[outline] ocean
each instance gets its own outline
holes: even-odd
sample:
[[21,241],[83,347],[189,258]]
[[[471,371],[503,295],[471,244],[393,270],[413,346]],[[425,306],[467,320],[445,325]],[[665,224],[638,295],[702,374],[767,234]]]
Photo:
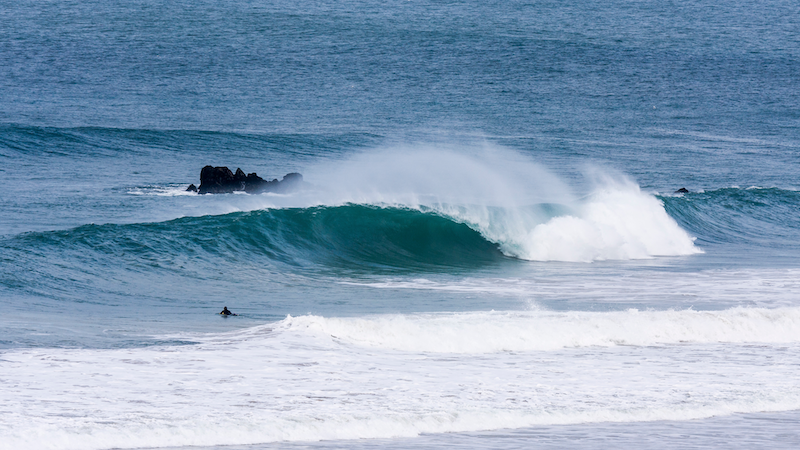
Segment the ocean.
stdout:
[[[798,448],[800,442],[800,8],[789,0],[594,1],[372,1],[2,1],[0,11],[0,449],[401,449]],[[240,168],[269,180],[299,171],[306,184],[290,193],[200,195],[187,190],[206,165]],[[220,316],[225,306],[238,316]]]

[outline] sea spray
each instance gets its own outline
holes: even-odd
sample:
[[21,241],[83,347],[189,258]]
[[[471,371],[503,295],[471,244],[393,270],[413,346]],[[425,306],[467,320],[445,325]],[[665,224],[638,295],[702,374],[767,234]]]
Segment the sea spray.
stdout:
[[512,151],[496,147],[489,150],[460,153],[444,148],[412,147],[363,153],[328,167],[318,175],[327,187],[328,204],[346,203],[383,205],[431,211],[468,225],[499,247],[504,254],[526,260],[589,262],[599,260],[624,260],[700,253],[692,238],[667,214],[662,203],[652,195],[642,192],[637,185],[622,175],[592,170],[590,174],[595,186],[589,194],[581,198],[575,196],[572,188],[541,166]]
[[575,197],[570,186],[543,166],[516,152],[497,146],[472,147],[467,145],[456,148],[449,146],[415,145],[377,148],[353,155],[343,160],[331,161],[307,169],[307,180],[318,184],[322,189],[317,198],[321,204],[332,205],[345,203],[390,204],[410,206],[445,204],[512,207],[543,203],[570,203]]

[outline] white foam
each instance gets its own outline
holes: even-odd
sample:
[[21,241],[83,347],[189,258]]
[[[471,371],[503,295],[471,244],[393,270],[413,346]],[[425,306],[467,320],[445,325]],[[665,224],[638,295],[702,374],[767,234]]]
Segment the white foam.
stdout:
[[632,310],[602,313],[577,311],[561,312],[542,311],[520,312],[477,312],[457,314],[392,315],[363,318],[326,318],[318,316],[289,317],[279,325],[292,330],[300,329],[336,338],[345,342],[368,347],[416,352],[475,354],[510,351],[537,351],[579,347],[628,345],[643,346],[684,343],[789,343],[800,342],[800,308],[736,308],[722,311],[644,311]]
[[[282,441],[390,437],[553,424],[611,421],[684,420],[740,412],[800,409],[800,352],[797,345],[797,309],[737,309],[715,312],[682,311],[597,313],[485,313],[397,316],[339,319],[304,316],[232,333],[185,337],[200,341],[198,345],[111,350],[28,349],[0,352],[0,449],[97,449],[202,445],[230,445]],[[579,329],[587,338],[573,335]],[[525,350],[546,347],[551,351]]]
[[577,215],[557,217],[531,230],[520,251],[520,258],[535,260],[588,261],[611,259],[641,259],[656,256],[668,256],[687,255],[701,252],[693,245],[693,239],[669,217],[660,201],[639,191],[638,186],[632,186],[626,189],[605,188],[594,193],[589,201],[581,205]]

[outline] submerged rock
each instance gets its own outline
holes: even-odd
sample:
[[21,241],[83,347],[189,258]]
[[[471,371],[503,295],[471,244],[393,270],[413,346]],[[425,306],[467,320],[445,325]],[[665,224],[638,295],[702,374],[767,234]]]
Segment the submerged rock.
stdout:
[[689,193],[689,190],[684,187],[681,188],[675,191],[675,193]]
[[270,181],[265,180],[254,173],[246,174],[239,167],[234,174],[228,167],[214,167],[209,165],[202,168],[200,176],[201,183],[198,190],[198,194],[217,193],[230,193],[238,191],[243,191],[249,193],[260,193],[267,192],[286,193],[300,188],[303,183],[302,175],[298,173],[290,173],[284,176],[282,180],[274,179]]

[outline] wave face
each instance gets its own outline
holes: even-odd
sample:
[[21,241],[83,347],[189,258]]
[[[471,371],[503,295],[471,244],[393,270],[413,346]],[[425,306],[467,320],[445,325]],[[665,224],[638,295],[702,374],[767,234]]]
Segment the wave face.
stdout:
[[[157,259],[161,265],[190,256],[211,267],[241,258],[263,264],[316,265],[373,268],[475,267],[509,258],[523,260],[585,262],[612,260],[633,260],[701,253],[704,246],[722,244],[757,247],[796,248],[800,239],[800,223],[795,212],[800,200],[796,191],[774,188],[731,188],[673,196],[655,196],[620,176],[606,176],[589,182],[580,196],[573,192],[578,189],[515,152],[498,148],[482,151],[412,146],[364,153],[308,167],[306,178],[316,184],[312,190],[287,196],[196,196],[185,193],[183,184],[158,184],[91,193],[86,197],[93,215],[103,210],[126,215],[121,224],[90,225],[59,231],[12,236],[0,242],[4,247],[25,252],[25,246],[59,248],[56,256],[34,251],[46,260],[77,248],[76,258],[87,259],[83,253],[95,255],[99,266],[120,255],[145,269]],[[151,137],[147,132],[122,131],[64,130],[31,129],[37,140],[55,133],[68,154],[43,157],[78,159],[68,143],[75,141],[96,150],[92,157],[113,160]],[[247,136],[223,136],[220,145],[244,145]],[[102,141],[120,139],[120,149],[103,150]],[[31,213],[24,200],[13,211],[22,217]],[[203,141],[204,133],[179,134],[179,138]],[[36,150],[19,143],[12,146],[25,155]],[[85,222],[85,210],[63,212]],[[131,214],[137,208],[156,203],[154,208]],[[163,220],[185,214],[197,216]],[[88,220],[108,221],[103,215]],[[170,133],[157,136],[169,142]]]
[[380,267],[472,266],[501,259],[502,255],[493,244],[467,226],[434,213],[403,208],[362,205],[345,205],[332,207],[290,208],[234,213],[226,215],[184,218],[162,223],[117,225],[87,225],[64,231],[25,233],[5,242],[7,249],[22,252],[35,247],[41,257],[74,258],[76,262],[100,267],[121,259],[139,270],[154,271],[178,267],[183,259],[190,258],[195,265],[237,264],[243,261],[266,265],[283,264],[299,267],[315,264],[343,267],[371,266]]
[[620,421],[687,420],[737,412],[777,411],[800,408],[799,351],[794,343],[800,342],[800,310],[796,307],[771,310],[737,308],[715,312],[671,311],[481,313],[330,318],[303,316],[229,333],[161,336],[166,340],[182,339],[196,342],[188,346],[101,350],[30,349],[3,352],[4,384],[0,397],[6,411],[0,426],[0,449],[88,449],[199,445],[232,445],[283,441],[372,438],[556,424]]
[[799,242],[800,232],[800,217],[797,213],[800,202],[800,191],[785,189],[752,187],[746,188],[733,187],[706,191],[689,193],[676,197],[662,197],[667,212],[691,233],[695,233],[702,241],[714,244],[743,244],[764,247],[783,247],[796,248]]

